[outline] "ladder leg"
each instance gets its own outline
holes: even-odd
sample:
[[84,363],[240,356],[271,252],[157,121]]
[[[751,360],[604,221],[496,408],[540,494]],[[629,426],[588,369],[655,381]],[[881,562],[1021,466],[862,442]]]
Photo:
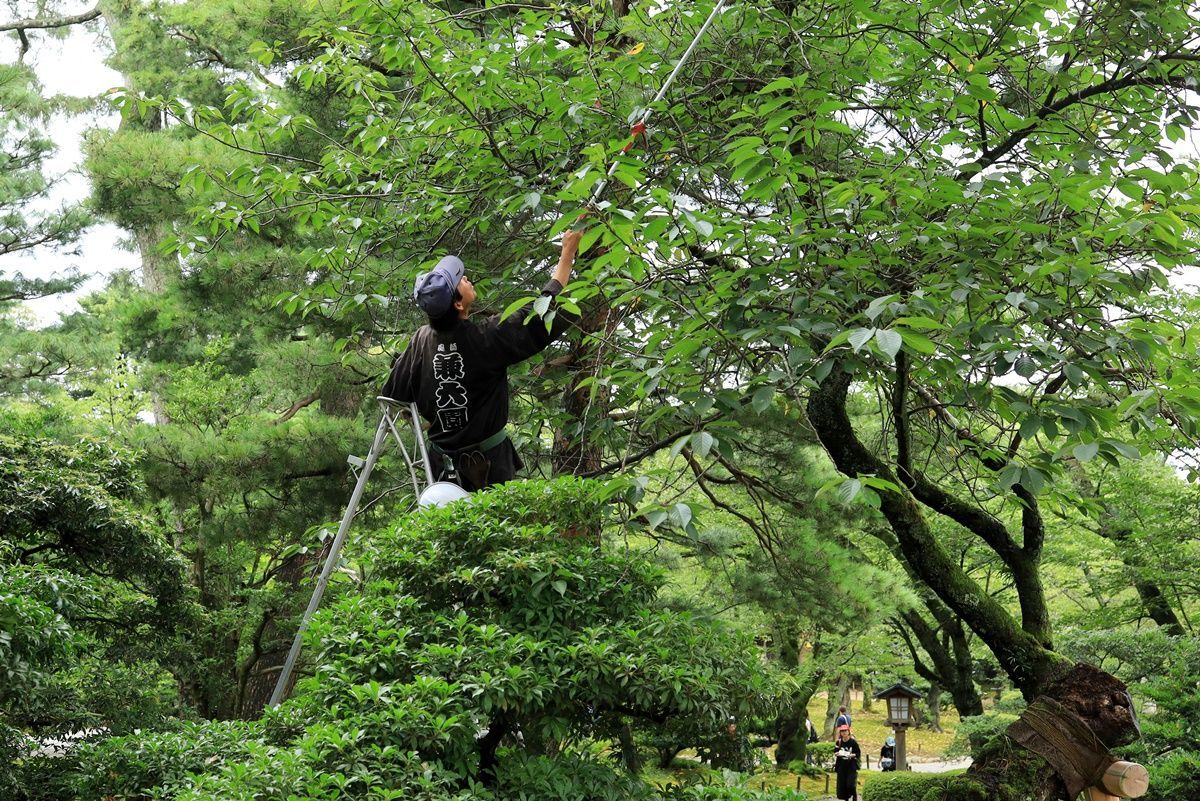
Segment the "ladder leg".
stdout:
[[357,511],[360,500],[387,435],[389,423],[385,412],[379,424],[372,445],[331,546],[315,589],[299,626],[269,703],[270,707],[276,707],[284,700],[290,679],[301,649],[303,636],[313,616],[319,607],[322,597],[338,559],[350,526]]
[[409,409],[412,421],[413,430],[420,455],[423,462],[426,474],[426,482],[427,486],[435,481],[434,474],[420,422],[420,416],[416,403],[411,403]]

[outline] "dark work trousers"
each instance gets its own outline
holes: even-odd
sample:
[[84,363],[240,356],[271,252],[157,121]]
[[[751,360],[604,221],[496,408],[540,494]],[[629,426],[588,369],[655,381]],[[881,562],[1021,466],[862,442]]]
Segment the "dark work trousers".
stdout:
[[[456,454],[452,457],[457,472],[459,485],[469,492],[473,492],[512,480],[523,464],[510,439],[505,440],[487,451],[472,450]],[[446,480],[447,472],[444,459],[438,451],[431,449],[430,458],[434,468],[435,480],[439,481]]]

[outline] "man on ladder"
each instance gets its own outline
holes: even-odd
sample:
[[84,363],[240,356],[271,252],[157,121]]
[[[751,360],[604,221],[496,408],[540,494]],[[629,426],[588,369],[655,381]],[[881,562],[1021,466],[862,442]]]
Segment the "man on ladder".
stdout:
[[[430,271],[417,277],[413,298],[429,319],[413,336],[406,350],[396,361],[381,395],[401,403],[416,403],[422,417],[429,423],[429,440],[435,481],[451,480],[471,492],[511,480],[523,465],[505,430],[509,411],[508,368],[537,354],[559,337],[576,318],[559,308],[549,329],[539,320],[526,321],[531,306],[527,306],[502,321],[495,314],[479,323],[470,316],[477,297],[460,258],[447,255]],[[568,281],[583,231],[569,229],[564,233],[560,258],[541,294],[554,298]]]

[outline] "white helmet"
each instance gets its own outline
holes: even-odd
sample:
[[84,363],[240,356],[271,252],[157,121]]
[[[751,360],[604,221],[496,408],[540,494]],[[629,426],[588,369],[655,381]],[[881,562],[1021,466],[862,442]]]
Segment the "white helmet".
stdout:
[[458,485],[451,482],[441,481],[429,485],[420,495],[418,499],[418,505],[422,508],[433,506],[441,507],[462,499],[470,497],[470,493]]

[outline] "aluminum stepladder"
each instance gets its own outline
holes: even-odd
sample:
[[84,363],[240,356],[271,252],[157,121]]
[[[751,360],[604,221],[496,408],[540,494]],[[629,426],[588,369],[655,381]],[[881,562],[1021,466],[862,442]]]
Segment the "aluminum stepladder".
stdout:
[[[346,536],[357,513],[366,485],[390,434],[397,445],[408,468],[415,498],[419,499],[432,487],[446,482],[434,482],[434,474],[423,435],[419,415],[415,404],[402,404],[380,395],[377,399],[382,412],[370,449],[365,459],[352,455],[347,458],[352,470],[358,469],[357,481],[335,536],[331,544],[317,583],[297,631],[269,702],[270,707],[277,707],[288,693],[289,685],[301,648],[304,634],[320,604],[345,542]],[[410,453],[396,422],[407,412],[415,441],[415,453]],[[418,458],[423,468],[426,480],[423,487],[418,477],[417,466]]]

